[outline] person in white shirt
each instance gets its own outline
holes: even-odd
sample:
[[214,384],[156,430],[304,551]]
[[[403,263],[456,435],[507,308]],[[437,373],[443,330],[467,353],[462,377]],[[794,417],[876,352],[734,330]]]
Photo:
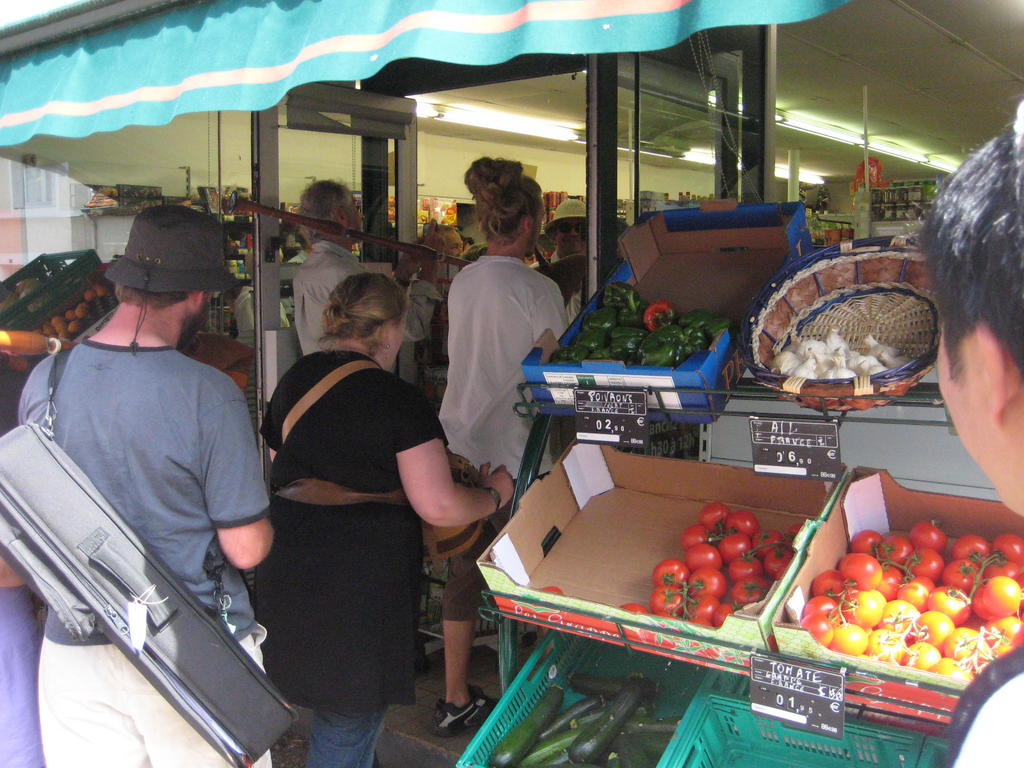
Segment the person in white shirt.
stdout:
[[[293,292],[295,308],[295,325],[302,354],[307,355],[320,350],[320,341],[322,334],[321,316],[332,289],[350,275],[367,271],[351,251],[355,241],[350,238],[303,229],[304,236],[311,242],[310,253],[300,267],[293,281]],[[300,213],[305,216],[334,221],[349,229],[360,229],[361,216],[349,187],[336,181],[322,180],[311,183],[303,192],[300,199]]]
[[[541,189],[535,181],[525,175],[520,162],[486,157],[476,160],[466,172],[465,181],[476,202],[477,221],[487,237],[487,253],[461,271],[452,282],[448,298],[448,382],[439,415],[452,451],[477,464],[505,465],[511,473],[518,473],[531,423],[515,414],[513,407],[519,398],[517,386],[522,380],[521,361],[546,329],[559,336],[567,325],[562,292],[554,282],[523,262],[535,249],[544,213]],[[452,733],[482,721],[490,702],[477,687],[467,685],[468,663],[483,582],[474,561],[480,549],[470,549],[463,555],[449,559],[449,576],[443,606],[446,693],[434,712],[435,733]],[[479,539],[485,547],[496,534],[492,528]]]

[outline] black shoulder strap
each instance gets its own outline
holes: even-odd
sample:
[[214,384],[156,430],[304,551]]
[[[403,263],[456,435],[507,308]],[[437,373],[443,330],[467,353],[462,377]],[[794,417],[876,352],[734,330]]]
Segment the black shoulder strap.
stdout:
[[55,354],[48,378],[47,397],[47,406],[43,429],[52,440],[53,434],[53,427],[56,415],[55,395],[67,363],[70,350],[61,350]]

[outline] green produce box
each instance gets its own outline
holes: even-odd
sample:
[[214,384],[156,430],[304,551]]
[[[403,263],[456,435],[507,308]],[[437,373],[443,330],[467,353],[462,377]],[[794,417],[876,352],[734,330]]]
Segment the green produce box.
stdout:
[[568,688],[568,678],[574,671],[607,677],[623,677],[639,673],[658,684],[658,694],[655,701],[654,717],[681,717],[692,699],[702,685],[712,680],[725,687],[747,684],[744,676],[710,670],[682,661],[671,661],[655,655],[631,653],[623,648],[562,633],[551,632],[524,664],[509,688],[469,744],[457,764],[458,768],[486,768],[492,751],[505,735],[530,712],[547,690],[554,685],[565,686],[564,709],[582,696]]
[[[884,766],[888,768],[939,768],[944,758],[943,740],[908,730],[847,718],[842,739],[790,727],[782,722],[757,716],[751,710],[746,692],[726,692],[705,686],[693,699],[675,737],[664,754],[658,768],[738,768],[756,765],[760,768],[839,768],[849,766]],[[925,742],[931,746],[925,756]]]
[[[0,306],[0,328],[7,330],[35,330],[50,315],[65,303],[83,291],[85,278],[100,266],[100,259],[94,250],[40,255],[2,282],[13,297],[18,293],[18,285],[22,286],[22,294],[16,298],[8,298]],[[24,290],[29,285],[34,287]]]

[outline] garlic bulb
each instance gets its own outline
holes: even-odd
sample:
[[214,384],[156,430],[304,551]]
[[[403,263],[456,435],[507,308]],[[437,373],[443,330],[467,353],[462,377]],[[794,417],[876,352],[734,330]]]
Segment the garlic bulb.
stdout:
[[776,372],[785,375],[791,375],[791,372],[804,361],[804,358],[793,352],[787,347],[778,354],[772,361],[771,369]]
[[804,358],[809,358],[815,353],[824,356],[827,352],[827,348],[824,342],[814,339],[806,339],[799,342],[796,352]]
[[837,328],[831,328],[824,342],[826,349],[829,354],[840,354],[844,356],[848,353],[850,348],[848,343],[839,333]]
[[818,375],[818,368],[816,360],[813,356],[805,360],[790,373],[791,376],[809,379],[815,379]]
[[860,360],[856,364],[851,366],[859,373],[863,375],[872,375],[887,369],[878,359],[871,355],[860,356]]
[[857,375],[856,372],[846,367],[845,356],[841,353],[835,353],[828,358],[822,378],[833,379],[844,379],[853,378]]

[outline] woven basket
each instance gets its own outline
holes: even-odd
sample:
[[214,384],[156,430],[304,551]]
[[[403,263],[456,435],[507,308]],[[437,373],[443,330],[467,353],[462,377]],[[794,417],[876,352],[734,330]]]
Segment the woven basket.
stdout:
[[[874,398],[870,395],[901,395],[915,385],[933,366],[937,350],[938,330],[936,309],[931,297],[925,264],[913,241],[905,238],[873,238],[831,245],[786,265],[771,279],[752,304],[741,332],[741,351],[748,368],[759,383],[784,393],[800,405],[818,410],[862,410],[890,402],[884,397]],[[862,342],[866,335],[897,349],[910,360],[903,365],[871,375],[842,380],[795,378],[773,372],[769,367],[777,354],[791,342],[809,339],[823,340],[835,327],[857,353],[867,354]]]

